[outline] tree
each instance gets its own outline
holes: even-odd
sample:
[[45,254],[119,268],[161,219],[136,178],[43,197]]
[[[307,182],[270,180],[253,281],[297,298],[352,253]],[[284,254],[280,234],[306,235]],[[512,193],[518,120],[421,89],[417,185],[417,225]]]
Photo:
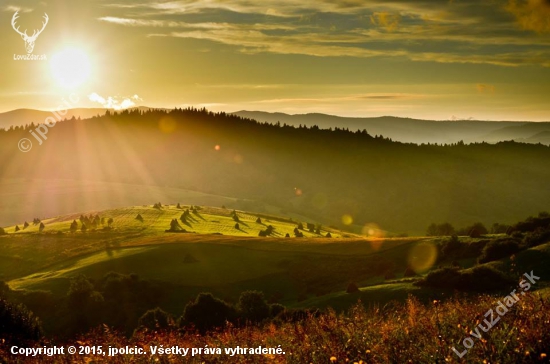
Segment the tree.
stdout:
[[6,235],[7,234],[4,228],[0,227],[0,235]]
[[259,323],[269,317],[269,306],[265,300],[263,292],[257,291],[246,291],[240,294],[238,305],[238,309],[242,317],[247,321],[255,323]]
[[330,232],[327,232],[326,237],[328,238],[332,238],[332,236]]
[[157,308],[150,310],[146,312],[139,318],[138,323],[138,328],[145,328],[152,331],[156,330],[160,330],[167,329],[171,326],[173,321],[169,314],[160,308],[158,306]]
[[25,229],[29,226],[28,222],[25,221],[23,227],[23,229]]
[[236,223],[235,225],[235,229],[240,230],[240,226],[239,223]]
[[15,232],[21,231],[20,230],[20,229],[18,225],[16,225],[15,228]]
[[184,310],[182,318],[180,320],[180,326],[192,325],[202,333],[221,327],[225,326],[226,322],[233,322],[237,315],[236,309],[231,305],[221,300],[216,298],[210,293],[200,293],[194,301],[187,304]]
[[297,229],[302,230],[304,229],[303,224],[302,222],[299,222],[297,226]]
[[467,228],[468,234],[471,238],[478,238],[489,233],[487,229],[482,223],[478,222]]
[[443,223],[438,225],[438,224],[433,223],[429,225],[429,226],[426,233],[427,236],[450,236],[454,234],[455,230],[453,226],[449,223]]
[[176,209],[177,208],[178,209],[182,209],[181,205],[179,204],[181,203],[177,203]]
[[9,345],[21,345],[26,343],[29,341],[35,341],[41,338],[43,334],[40,321],[36,318],[32,312],[28,310],[25,306],[11,303],[0,297],[0,337]]
[[40,221],[39,230],[41,232],[45,229],[45,225],[41,222]]
[[144,221],[144,220],[141,214],[138,214],[135,219],[143,223]]
[[113,223],[114,222],[113,218],[109,218],[108,221],[108,226],[110,227]]
[[83,233],[87,232],[87,226],[84,224],[82,224],[81,228],[81,232]]
[[233,220],[236,222],[240,222],[240,220],[237,214],[234,214],[233,216]]
[[72,326],[71,328],[73,332],[85,332],[95,325],[99,323],[100,318],[101,306],[104,301],[103,296],[95,290],[93,285],[84,275],[80,275],[71,279],[67,296],[69,312],[72,322]]
[[260,217],[259,216],[256,220],[256,223],[262,224],[262,221]]
[[288,233],[286,233],[285,238],[290,238],[290,234]]

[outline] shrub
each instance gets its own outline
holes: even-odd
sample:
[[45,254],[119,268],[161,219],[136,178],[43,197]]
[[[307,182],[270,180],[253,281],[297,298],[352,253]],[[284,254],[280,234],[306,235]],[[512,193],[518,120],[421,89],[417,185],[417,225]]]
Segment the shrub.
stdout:
[[250,322],[258,323],[268,318],[270,313],[269,306],[266,301],[262,292],[256,291],[246,291],[240,294],[238,305],[238,309],[243,319]]
[[168,313],[158,307],[157,308],[150,310],[146,312],[139,318],[138,323],[138,328],[145,328],[149,330],[159,330],[168,329],[172,324],[172,319]]
[[240,226],[239,223],[236,223],[234,227],[236,228],[234,229],[240,230]]
[[415,271],[409,266],[408,266],[405,271],[404,273],[404,277],[415,277],[417,275]]
[[530,232],[526,233],[524,237],[523,236],[522,245],[523,245],[528,248],[544,244],[550,241],[550,230],[542,230],[540,229],[534,232]]
[[452,253],[457,251],[458,250],[462,247],[462,245],[459,240],[457,235],[453,235],[450,239],[445,242],[442,248],[442,251],[443,255],[448,256]]
[[478,238],[484,235],[488,234],[488,229],[481,223],[479,222],[460,230],[458,233],[460,235],[468,236],[472,238]]
[[144,220],[141,214],[138,214],[135,219],[143,223],[144,221]]
[[508,239],[504,240],[499,239],[491,241],[484,247],[481,255],[478,260],[481,264],[488,262],[497,260],[508,257],[518,252],[520,249],[519,245],[516,241]]
[[237,315],[236,310],[233,306],[221,300],[216,298],[210,293],[201,293],[197,296],[196,300],[187,304],[184,310],[183,315],[180,321],[180,326],[192,325],[202,333],[224,326],[228,322],[234,321]]
[[423,279],[415,283],[415,285],[433,287],[433,288],[454,289],[464,291],[478,291],[476,292],[490,291],[503,289],[512,285],[514,281],[501,272],[491,267],[485,266],[479,266],[470,270],[462,271],[457,268],[443,268],[432,271]]
[[256,223],[262,224],[262,221],[260,217],[259,216],[256,220]]
[[360,291],[359,288],[355,282],[352,282],[348,284],[346,291],[346,293],[351,294],[356,293]]
[[10,288],[8,284],[4,281],[0,281],[0,297],[5,297],[9,294],[10,290]]
[[269,314],[271,318],[281,315],[286,309],[286,307],[280,304],[276,303],[269,305]]
[[42,330],[40,322],[24,305],[17,305],[0,298],[0,337],[10,345],[19,345],[31,341],[36,341],[42,337]]
[[0,235],[7,235],[7,234],[4,228],[0,227]]

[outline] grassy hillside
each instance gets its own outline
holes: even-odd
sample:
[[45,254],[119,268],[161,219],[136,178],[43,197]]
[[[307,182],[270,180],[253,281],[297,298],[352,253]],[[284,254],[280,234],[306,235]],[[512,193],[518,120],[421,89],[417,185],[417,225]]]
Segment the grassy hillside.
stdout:
[[[19,152],[16,143],[30,131],[22,128],[0,132],[0,158],[3,162],[2,178],[21,181],[18,188],[23,191],[16,200],[9,190],[0,190],[0,198],[9,202],[12,216],[21,216],[34,201],[49,201],[60,210],[86,198],[69,193],[70,188],[58,181],[75,180],[88,187],[81,189],[83,197],[87,195],[90,181],[105,183],[104,193],[90,193],[93,199],[105,203],[101,208],[121,207],[120,200],[136,204],[142,192],[156,188],[173,196],[178,191],[195,191],[216,196],[225,196],[251,202],[249,206],[234,206],[243,209],[270,212],[271,207],[277,207],[278,213],[306,215],[326,225],[344,226],[342,217],[359,233],[366,224],[376,224],[383,230],[395,233],[422,234],[430,223],[450,221],[457,228],[480,221],[489,226],[495,222],[510,223],[545,209],[550,198],[546,183],[550,176],[550,147],[512,143],[441,146],[400,144],[368,134],[369,130],[360,132],[268,125],[226,114],[214,114],[198,110],[173,110],[175,111],[130,112],[85,120],[59,123],[48,131],[48,138],[41,146],[36,142],[28,153]],[[36,196],[37,181],[43,181],[57,191],[59,198],[48,199],[46,191]]]

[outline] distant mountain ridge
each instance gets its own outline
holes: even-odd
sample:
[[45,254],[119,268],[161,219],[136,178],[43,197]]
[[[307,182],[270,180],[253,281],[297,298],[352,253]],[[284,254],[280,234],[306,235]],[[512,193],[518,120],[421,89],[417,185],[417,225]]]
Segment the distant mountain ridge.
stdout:
[[[440,121],[395,117],[389,116],[366,118],[343,117],[318,113],[292,115],[283,113],[271,113],[259,111],[243,111],[232,113],[239,116],[273,124],[279,123],[297,126],[302,125],[310,127],[316,124],[320,129],[339,128],[353,130],[365,130],[372,135],[381,135],[396,141],[420,144],[425,143],[452,144],[462,141],[466,143],[479,142],[485,142],[494,143],[513,140],[518,142],[550,145],[550,139],[546,133],[550,131],[550,122],[492,121],[466,120],[448,120]],[[53,111],[48,111],[29,109],[18,109],[11,111],[0,113],[0,129],[41,123],[47,118],[52,116]],[[69,119],[73,117],[85,119],[104,114],[108,111],[115,112],[123,111],[103,108],[76,108],[68,110],[64,118]],[[154,108],[142,106],[130,109],[149,110]]]
[[[539,139],[529,139],[542,131],[550,131],[550,122],[487,121],[469,120],[454,120],[438,121],[403,118],[390,116],[366,118],[358,118],[342,117],[316,113],[291,115],[283,113],[272,113],[257,111],[240,111],[233,114],[263,122],[275,123],[279,122],[295,126],[302,125],[311,126],[316,125],[323,129],[327,129],[332,127],[347,128],[352,131],[366,129],[370,135],[382,135],[397,141],[412,143],[455,143],[462,141],[467,143],[476,142],[495,142],[512,140],[533,143],[538,143]],[[547,139],[542,138],[541,143],[548,143]]]
[[[0,129],[7,129],[13,126],[24,126],[33,123],[37,124],[42,123],[49,117],[51,117],[55,111],[40,110],[23,108],[1,113],[0,114]],[[67,113],[61,118],[65,119],[71,119],[72,117],[85,119],[100,115],[104,115],[107,111],[121,111],[123,110],[118,110],[102,108],[72,108],[74,109],[60,110]],[[130,109],[148,110],[152,108],[146,107],[138,107]]]

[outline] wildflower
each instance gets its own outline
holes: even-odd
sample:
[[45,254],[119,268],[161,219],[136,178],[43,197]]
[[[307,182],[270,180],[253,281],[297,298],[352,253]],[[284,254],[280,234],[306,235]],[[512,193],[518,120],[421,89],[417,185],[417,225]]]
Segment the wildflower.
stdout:
[[337,360],[338,359],[334,356],[333,355],[330,359],[331,362],[336,362]]
[[542,358],[540,359],[543,359],[547,357],[547,354],[545,353],[541,353],[540,357]]

